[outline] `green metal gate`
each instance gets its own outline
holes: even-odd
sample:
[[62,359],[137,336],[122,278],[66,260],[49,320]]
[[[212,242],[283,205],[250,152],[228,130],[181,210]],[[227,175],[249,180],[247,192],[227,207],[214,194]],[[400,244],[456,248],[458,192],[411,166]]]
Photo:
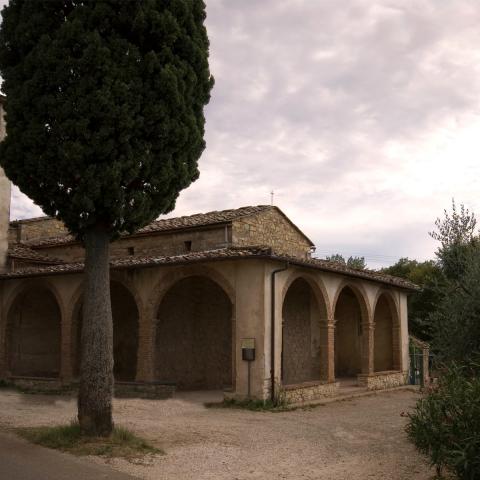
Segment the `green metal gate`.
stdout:
[[422,349],[418,349],[415,345],[411,345],[410,350],[410,359],[409,382],[412,385],[420,385],[423,387],[425,384],[424,377],[425,379],[424,370],[424,360],[423,362],[424,355]]

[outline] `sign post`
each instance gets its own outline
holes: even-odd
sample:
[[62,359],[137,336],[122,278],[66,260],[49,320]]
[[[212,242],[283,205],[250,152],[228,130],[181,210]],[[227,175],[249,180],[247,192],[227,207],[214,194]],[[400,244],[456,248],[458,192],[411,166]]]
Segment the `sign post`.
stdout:
[[248,367],[247,374],[247,382],[248,388],[247,393],[249,400],[251,397],[251,364],[255,359],[255,338],[246,338],[242,340],[241,344],[242,352],[242,360],[247,362]]

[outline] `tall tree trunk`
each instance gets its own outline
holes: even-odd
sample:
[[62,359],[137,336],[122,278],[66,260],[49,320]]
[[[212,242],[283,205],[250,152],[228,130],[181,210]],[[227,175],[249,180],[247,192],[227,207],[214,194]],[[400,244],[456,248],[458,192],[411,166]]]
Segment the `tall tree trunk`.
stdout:
[[112,431],[113,426],[112,415],[113,377],[113,330],[110,291],[109,268],[109,237],[103,229],[92,229],[86,233],[84,241],[86,250],[85,269],[85,287],[83,303],[83,320],[81,336],[81,374],[78,401],[78,418],[83,434],[107,437]]

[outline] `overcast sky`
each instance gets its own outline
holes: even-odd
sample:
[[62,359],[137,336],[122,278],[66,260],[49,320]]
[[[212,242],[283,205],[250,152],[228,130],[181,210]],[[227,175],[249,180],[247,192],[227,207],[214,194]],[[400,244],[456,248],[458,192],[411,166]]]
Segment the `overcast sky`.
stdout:
[[[478,193],[480,138],[480,5],[478,0],[341,0],[207,0],[207,26],[211,43],[211,69],[216,81],[207,113],[206,149],[200,161],[201,178],[180,195],[174,215],[270,203],[270,190],[275,190],[274,202],[316,243],[319,256],[335,253],[364,255],[370,268],[388,264],[403,256],[420,259],[431,258],[437,245],[426,234],[453,198],[480,213],[480,199]],[[22,218],[42,214],[33,203],[14,188],[11,218]]]

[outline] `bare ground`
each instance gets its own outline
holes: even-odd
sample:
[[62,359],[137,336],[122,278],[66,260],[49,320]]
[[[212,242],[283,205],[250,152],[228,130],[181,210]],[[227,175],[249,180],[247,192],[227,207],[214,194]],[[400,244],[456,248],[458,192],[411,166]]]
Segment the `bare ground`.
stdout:
[[[121,471],[149,480],[177,479],[184,480],[320,479],[324,480],[389,479],[427,480],[432,478],[434,472],[408,441],[404,432],[406,419],[399,414],[410,409],[418,397],[416,393],[408,391],[397,391],[346,401],[336,402],[310,409],[279,413],[261,412],[227,409],[206,409],[202,403],[211,399],[211,394],[184,394],[178,398],[164,401],[131,399],[115,400],[115,417],[117,424],[128,428],[149,440],[157,447],[165,451],[166,455],[147,458],[139,465],[121,459],[107,460],[92,458],[94,462],[106,463]],[[0,390],[0,428],[47,425],[67,423],[76,416],[76,401],[67,397],[22,394],[9,390]]]

